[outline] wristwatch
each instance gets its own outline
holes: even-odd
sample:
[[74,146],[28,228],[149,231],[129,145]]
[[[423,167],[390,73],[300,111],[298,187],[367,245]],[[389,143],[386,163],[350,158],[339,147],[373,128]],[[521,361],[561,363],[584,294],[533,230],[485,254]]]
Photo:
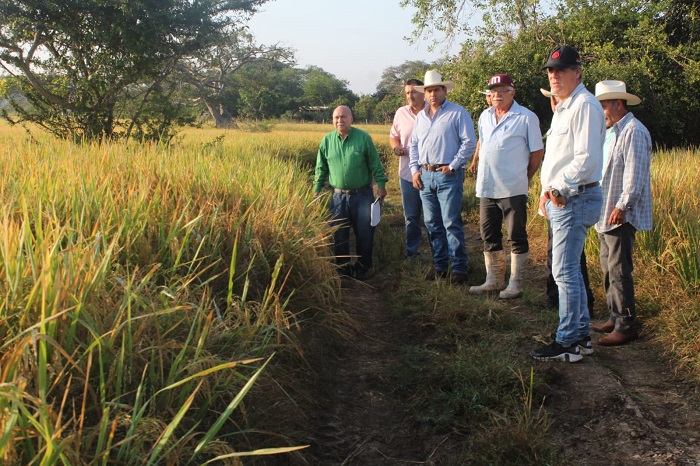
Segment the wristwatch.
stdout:
[[552,188],[550,191],[550,194],[555,197],[559,197],[561,196],[561,192],[557,189],[556,188]]

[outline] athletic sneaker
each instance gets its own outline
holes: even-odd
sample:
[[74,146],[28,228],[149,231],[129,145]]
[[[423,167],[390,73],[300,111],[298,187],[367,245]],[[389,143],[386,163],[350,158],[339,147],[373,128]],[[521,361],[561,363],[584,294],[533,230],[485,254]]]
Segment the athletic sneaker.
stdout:
[[533,349],[530,354],[535,359],[544,361],[549,360],[555,360],[567,362],[575,362],[579,361],[583,358],[577,344],[574,344],[568,347],[564,347],[555,341],[550,344],[538,349]]
[[581,354],[584,355],[590,355],[594,353],[594,349],[589,335],[578,340],[577,345]]

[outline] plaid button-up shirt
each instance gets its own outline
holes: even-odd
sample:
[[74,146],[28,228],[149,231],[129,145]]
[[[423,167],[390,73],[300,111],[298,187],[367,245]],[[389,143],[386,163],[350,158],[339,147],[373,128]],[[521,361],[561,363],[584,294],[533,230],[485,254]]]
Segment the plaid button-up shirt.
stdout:
[[639,231],[652,229],[652,199],[650,173],[650,166],[652,150],[651,139],[647,128],[629,112],[613,126],[615,133],[615,138],[606,164],[603,168],[602,188],[604,196],[600,219],[595,226],[596,230],[601,233],[615,229],[620,225],[609,225],[608,221],[612,212],[616,208],[626,212],[626,221]]

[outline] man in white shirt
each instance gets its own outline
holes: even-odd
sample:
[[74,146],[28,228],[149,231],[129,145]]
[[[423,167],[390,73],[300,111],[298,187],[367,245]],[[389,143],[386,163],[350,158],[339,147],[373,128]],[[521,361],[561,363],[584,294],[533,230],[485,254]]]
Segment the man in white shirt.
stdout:
[[582,72],[580,54],[568,45],[560,45],[552,51],[544,67],[547,71],[551,91],[558,99],[551,125],[546,137],[546,153],[541,172],[542,186],[540,208],[550,221],[553,235],[552,241],[553,257],[552,271],[559,290],[559,314],[560,320],[555,339],[550,345],[531,350],[532,357],[539,360],[559,360],[574,363],[593,351],[590,341],[590,317],[580,263],[580,258],[588,230],[598,219],[602,205],[602,191],[600,186],[603,160],[602,151],[605,134],[605,119],[602,108],[596,99],[582,84]]
[[[487,275],[484,285],[470,287],[470,293],[479,293],[502,290],[499,295],[504,300],[518,297],[522,292],[521,278],[529,255],[529,246],[527,232],[527,196],[530,180],[539,167],[544,150],[538,119],[534,113],[518,104],[514,99],[515,85],[508,74],[497,74],[489,79],[488,85],[492,106],[482,112],[478,124],[480,153],[477,172],[476,194],[480,199],[480,222],[481,234],[484,244],[484,257]],[[506,264],[502,238],[502,225],[505,221],[508,243],[512,244],[511,257],[511,273],[508,287],[504,290]]]

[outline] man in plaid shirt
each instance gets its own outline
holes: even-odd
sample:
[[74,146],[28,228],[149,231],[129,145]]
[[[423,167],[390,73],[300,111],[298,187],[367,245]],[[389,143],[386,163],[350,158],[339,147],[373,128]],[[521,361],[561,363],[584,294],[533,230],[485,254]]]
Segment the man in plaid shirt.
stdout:
[[650,180],[651,140],[647,128],[629,111],[628,106],[640,104],[640,98],[627,92],[625,83],[621,81],[602,81],[596,84],[596,97],[603,107],[608,131],[604,148],[603,177],[602,181],[603,197],[603,206],[599,220],[595,226],[600,242],[600,262],[604,277],[604,284],[610,317],[604,324],[592,326],[593,330],[608,333],[597,342],[603,346],[615,346],[624,344],[636,338],[634,284],[632,276],[633,268],[632,254],[635,235],[638,230],[650,230],[652,226],[651,184]]

